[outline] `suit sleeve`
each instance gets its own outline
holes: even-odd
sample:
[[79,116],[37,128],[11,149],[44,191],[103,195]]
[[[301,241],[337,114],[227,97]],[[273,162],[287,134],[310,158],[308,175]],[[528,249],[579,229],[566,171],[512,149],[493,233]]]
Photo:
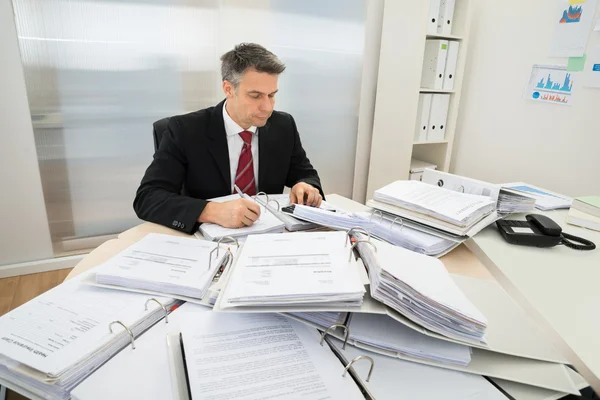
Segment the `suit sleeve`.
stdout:
[[321,195],[325,198],[318,173],[311,164],[302,146],[298,130],[295,122],[292,116],[290,115],[293,130],[294,140],[294,145],[293,152],[286,182],[286,186],[292,187],[299,182],[304,182],[309,184],[318,189]]
[[155,152],[153,161],[147,169],[136,194],[133,206],[138,217],[143,220],[156,223],[190,234],[196,231],[199,225],[197,221],[208,201],[184,196],[181,193],[188,165],[184,149],[182,134],[177,118],[171,118],[167,129],[163,135],[159,149]]

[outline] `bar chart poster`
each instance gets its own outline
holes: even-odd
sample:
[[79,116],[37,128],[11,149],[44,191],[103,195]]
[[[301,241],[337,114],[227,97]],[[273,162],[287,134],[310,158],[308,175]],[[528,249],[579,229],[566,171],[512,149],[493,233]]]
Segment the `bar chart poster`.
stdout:
[[562,105],[572,105],[573,101],[573,86],[577,73],[567,71],[567,67],[563,65],[539,65],[537,64],[533,66],[531,76],[524,94],[524,98],[532,101],[552,103]]
[[591,32],[598,0],[556,0],[556,8],[553,16],[554,20],[554,34],[551,40],[550,53],[550,57],[582,57],[585,52],[589,36]]

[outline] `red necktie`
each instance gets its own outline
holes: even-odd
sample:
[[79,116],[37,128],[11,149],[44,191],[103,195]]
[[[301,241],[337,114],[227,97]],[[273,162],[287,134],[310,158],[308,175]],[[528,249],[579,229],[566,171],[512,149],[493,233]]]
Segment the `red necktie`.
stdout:
[[[250,196],[256,195],[256,188],[253,163],[253,160],[251,148],[252,132],[246,131],[238,133],[244,142],[240,155],[235,179],[235,183],[242,191]],[[233,193],[236,193],[234,189]]]

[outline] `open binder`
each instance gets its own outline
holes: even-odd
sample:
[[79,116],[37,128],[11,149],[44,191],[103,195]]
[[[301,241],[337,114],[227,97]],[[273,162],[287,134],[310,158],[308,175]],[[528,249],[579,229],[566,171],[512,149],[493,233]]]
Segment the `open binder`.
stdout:
[[13,390],[34,399],[69,399],[71,390],[117,353],[126,348],[136,352],[136,338],[160,320],[168,321],[168,314],[179,302],[171,298],[153,297],[127,292],[110,292],[84,284],[82,275],[58,286],[4,315],[0,320],[0,383]]
[[[298,335],[300,347],[312,357],[316,354],[327,367],[315,369],[315,373],[322,373],[321,378],[332,383],[326,387],[331,398],[363,398],[384,400],[397,398],[399,389],[408,398],[433,398],[424,394],[429,390],[423,386],[435,381],[443,392],[445,398],[464,398],[471,395],[481,394],[490,399],[503,398],[497,390],[482,377],[426,366],[409,363],[353,348],[345,347],[343,343],[311,329],[301,324],[272,315],[262,317],[265,329],[274,322],[282,329],[287,329],[288,335]],[[173,391],[172,399],[193,399],[194,386],[203,374],[195,374],[188,367],[198,362],[197,355],[198,349],[190,345],[180,334],[172,333],[167,336]],[[273,385],[283,386],[286,382],[276,381],[279,375],[278,366],[273,366],[266,372],[258,371],[275,377]],[[241,394],[245,386],[238,386],[238,376],[228,379],[229,384],[240,389]],[[325,397],[325,392],[316,392],[313,396],[307,395],[307,399]],[[284,398],[293,397],[293,393],[289,392]],[[221,321],[224,316],[220,319],[213,316],[212,320]],[[242,316],[229,316],[238,320]],[[241,370],[240,374],[244,375],[249,372]],[[209,390],[217,390],[208,384]],[[269,398],[280,398],[272,394]],[[191,361],[189,352],[193,352]],[[228,330],[221,330],[227,335]],[[240,380],[245,381],[243,375]],[[222,370],[220,366],[215,367]]]

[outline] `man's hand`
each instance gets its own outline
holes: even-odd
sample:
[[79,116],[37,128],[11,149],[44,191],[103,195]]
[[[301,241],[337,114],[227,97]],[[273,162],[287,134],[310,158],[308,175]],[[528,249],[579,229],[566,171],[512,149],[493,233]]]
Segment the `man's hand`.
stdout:
[[315,207],[319,207],[322,202],[322,197],[319,192],[319,190],[315,188],[311,185],[303,182],[298,182],[300,183],[295,184],[291,190],[290,197],[290,202],[293,204],[301,204]]
[[251,226],[260,216],[260,206],[255,202],[244,198],[221,203],[215,202],[209,202],[205,207],[197,221],[201,223],[207,222],[217,224],[226,228],[238,228],[246,226]]

